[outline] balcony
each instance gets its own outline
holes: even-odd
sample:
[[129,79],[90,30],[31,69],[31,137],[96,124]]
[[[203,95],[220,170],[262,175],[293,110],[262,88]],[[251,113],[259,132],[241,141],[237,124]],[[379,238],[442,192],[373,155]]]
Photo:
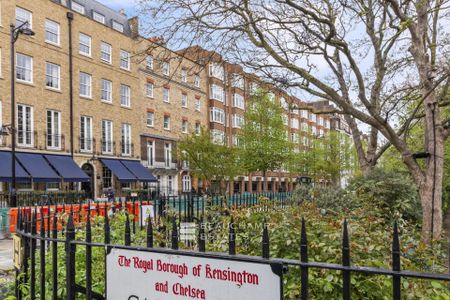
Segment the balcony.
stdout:
[[79,151],[82,153],[95,153],[96,143],[95,144],[95,139],[85,138],[79,137]]
[[38,144],[38,133],[39,132],[35,131],[17,130],[16,137],[16,146],[20,148],[27,148],[36,149]]

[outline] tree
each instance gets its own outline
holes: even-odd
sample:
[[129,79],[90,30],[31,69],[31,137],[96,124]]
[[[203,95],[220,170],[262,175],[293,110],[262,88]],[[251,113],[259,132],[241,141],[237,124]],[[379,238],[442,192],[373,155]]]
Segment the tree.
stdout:
[[264,191],[267,191],[267,172],[280,169],[288,161],[292,146],[288,139],[289,137],[282,119],[283,110],[280,104],[273,99],[265,90],[258,90],[248,99],[248,106],[244,116],[245,121],[237,136],[240,144],[239,151],[240,162],[245,170],[249,172],[254,172],[259,171],[263,173],[264,181]]
[[[213,143],[210,132],[202,127],[200,134],[193,134],[181,140],[178,146],[178,155],[180,160],[188,162],[190,170],[193,175],[208,182],[215,180],[220,183],[231,178],[233,178],[240,173],[239,166],[237,162],[237,153],[236,149]],[[225,191],[220,184],[220,192],[222,195]]]
[[[162,34],[169,45],[186,47],[194,42],[223,54],[231,61],[237,62],[286,88],[302,89],[309,96],[328,100],[336,104],[336,111],[344,114],[347,122],[350,126],[361,169],[366,175],[373,169],[381,155],[391,146],[397,150],[419,190],[423,212],[422,237],[425,242],[441,237],[442,215],[441,205],[444,149],[444,142],[450,134],[450,129],[446,126],[449,120],[441,117],[441,107],[450,103],[448,93],[450,81],[447,52],[449,28],[446,24],[450,8],[444,0],[425,1],[419,0],[406,1],[390,0],[322,0],[316,1],[302,0],[256,1],[163,0],[155,1],[141,0],[143,12],[152,12],[148,29],[153,33]],[[423,167],[415,158],[405,139],[405,135],[418,118],[424,123],[423,151],[429,154]],[[403,109],[412,96],[417,100],[417,107],[411,111]],[[366,147],[360,124],[368,131]]]

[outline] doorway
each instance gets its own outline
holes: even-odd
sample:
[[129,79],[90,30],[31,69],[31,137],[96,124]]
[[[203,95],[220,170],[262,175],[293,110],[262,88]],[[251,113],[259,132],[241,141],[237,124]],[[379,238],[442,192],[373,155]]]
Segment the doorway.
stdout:
[[89,199],[94,199],[94,188],[93,190],[94,184],[94,169],[92,165],[88,163],[85,163],[82,167],[82,169],[90,179],[90,181],[86,182],[82,182],[81,187],[82,190],[85,191],[86,197]]

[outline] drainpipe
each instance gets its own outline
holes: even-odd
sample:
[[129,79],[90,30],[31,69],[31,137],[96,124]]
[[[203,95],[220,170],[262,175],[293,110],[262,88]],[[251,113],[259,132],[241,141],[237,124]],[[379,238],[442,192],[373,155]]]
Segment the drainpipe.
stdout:
[[74,151],[74,131],[73,106],[73,58],[72,35],[72,31],[73,13],[71,12],[67,12],[68,25],[69,41],[69,88],[70,110],[70,151],[72,159],[73,159]]

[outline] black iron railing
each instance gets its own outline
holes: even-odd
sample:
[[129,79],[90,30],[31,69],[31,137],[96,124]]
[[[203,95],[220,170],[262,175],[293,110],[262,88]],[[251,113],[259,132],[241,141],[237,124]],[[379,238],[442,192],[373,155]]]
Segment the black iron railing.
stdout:
[[[118,248],[149,252],[168,254],[181,254],[199,257],[212,257],[238,260],[244,262],[281,263],[285,272],[289,272],[290,267],[300,268],[300,299],[304,300],[309,299],[309,270],[340,270],[343,282],[341,293],[342,299],[349,300],[351,296],[352,285],[351,278],[354,274],[376,275],[390,277],[392,281],[392,299],[400,300],[402,296],[402,280],[406,278],[414,278],[450,282],[450,275],[446,274],[425,273],[402,270],[400,260],[401,253],[397,224],[394,224],[393,230],[391,259],[392,269],[372,267],[351,266],[350,243],[346,221],[343,222],[341,264],[335,264],[310,261],[308,253],[307,229],[303,218],[301,225],[301,239],[299,247],[300,254],[298,259],[272,259],[270,253],[270,238],[267,224],[262,224],[262,257],[253,257],[237,255],[236,234],[233,220],[228,224],[229,232],[228,254],[211,253],[205,254],[206,242],[204,227],[201,220],[197,223],[198,229],[197,251],[179,251],[179,229],[175,217],[171,221],[170,249],[162,248],[154,248],[154,220],[149,220],[146,227],[139,230],[146,231],[146,248],[141,246],[132,246],[132,234],[130,216],[126,215],[123,245],[116,245],[110,244],[111,234],[109,217],[105,207],[103,227],[104,237],[104,243],[92,243],[92,232],[90,218],[90,212],[86,212],[85,233],[85,240],[75,240],[74,213],[70,213],[64,232],[58,232],[57,228],[62,224],[63,220],[57,212],[49,212],[46,216],[37,213],[37,209],[19,209],[17,233],[24,243],[24,257],[22,269],[18,270],[16,279],[18,287],[25,283],[29,285],[29,295],[23,295],[23,289],[16,288],[16,298],[21,299],[27,298],[35,299],[38,295],[42,300],[46,294],[47,283],[45,270],[49,268],[45,259],[46,251],[50,251],[52,259],[51,274],[51,280],[52,299],[64,299],[72,300],[81,295],[85,295],[86,299],[106,299],[104,293],[94,292],[92,285],[92,248],[98,248],[104,251],[105,258],[110,249]],[[66,278],[65,295],[57,295],[59,288],[57,279],[58,274],[57,265],[58,260],[64,260]],[[85,247],[85,254],[83,260],[85,265],[84,274],[77,274],[75,267],[77,247]],[[58,256],[58,244],[65,244],[65,255]],[[37,241],[40,241],[39,254],[39,272],[36,271],[37,257]],[[75,278],[85,278],[84,285]],[[47,230],[42,224],[48,224]]]

